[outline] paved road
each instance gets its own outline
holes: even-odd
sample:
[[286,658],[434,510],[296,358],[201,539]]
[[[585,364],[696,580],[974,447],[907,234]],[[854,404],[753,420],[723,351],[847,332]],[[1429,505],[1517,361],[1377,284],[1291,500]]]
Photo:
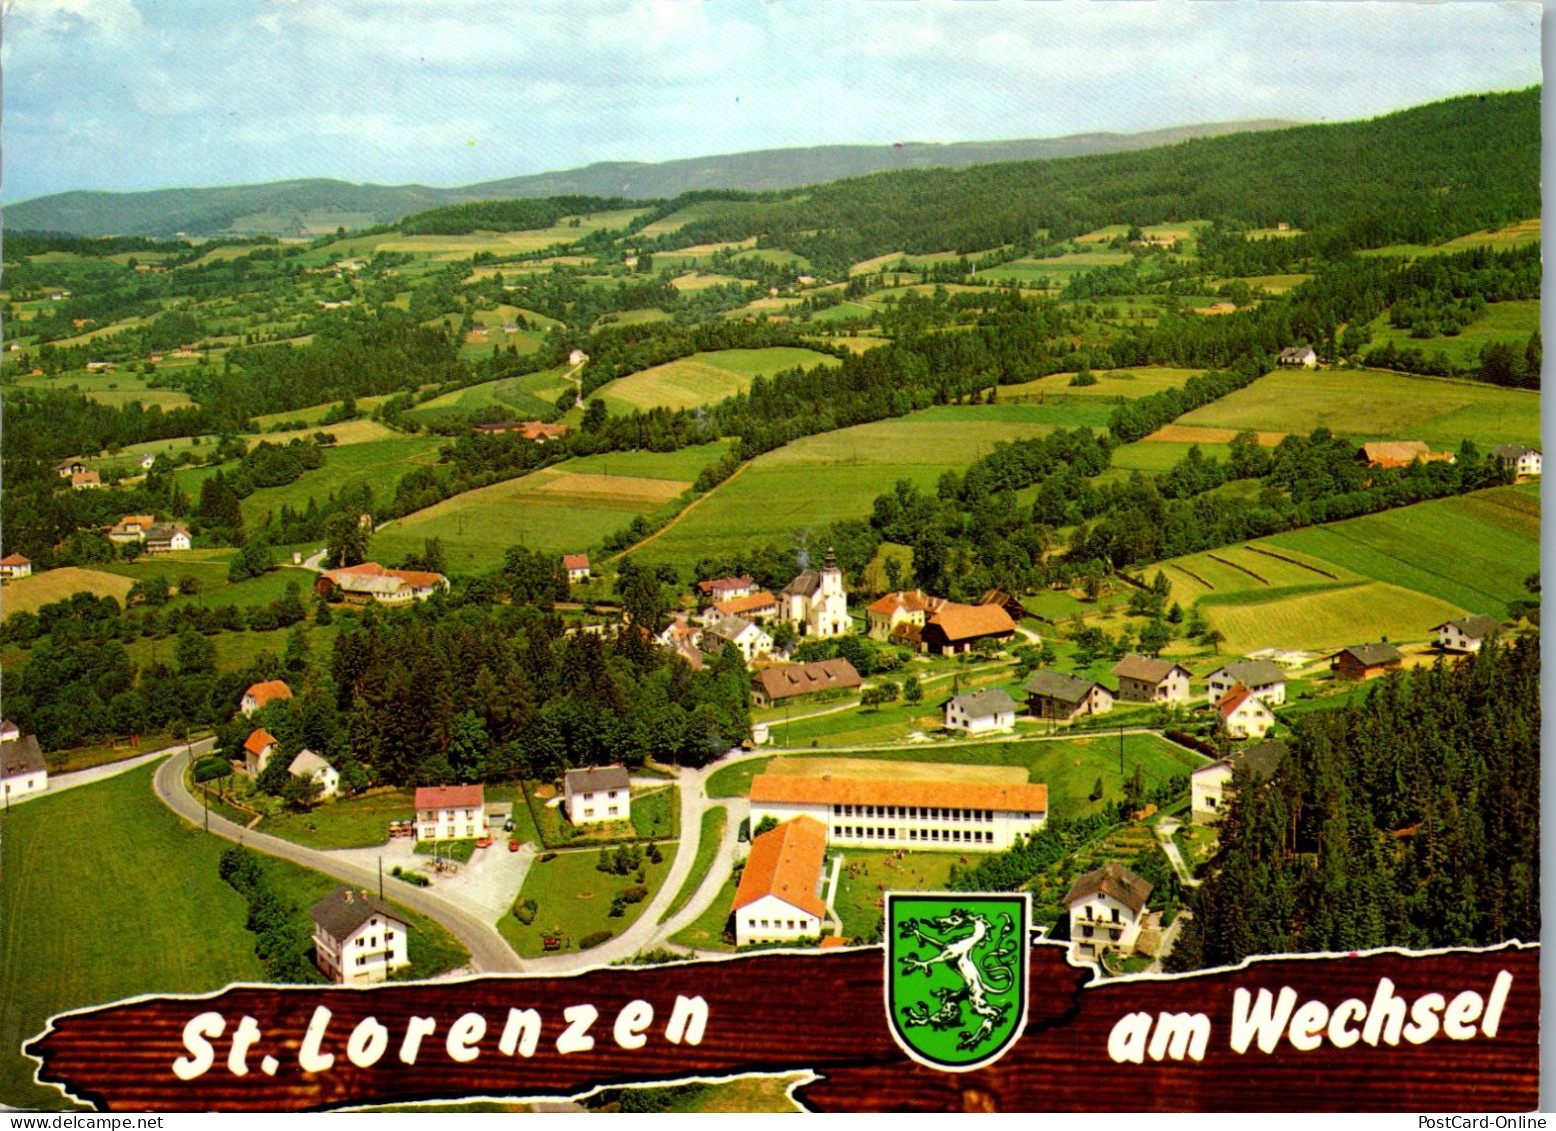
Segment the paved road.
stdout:
[[[327,852],[307,848],[279,838],[247,830],[216,814],[209,814],[184,786],[183,773],[188,758],[176,754],[161,765],[154,778],[154,789],[160,800],[177,814],[199,827],[208,819],[211,833],[263,852],[336,877],[367,890],[378,891],[378,870]],[[518,972],[527,968],[491,923],[484,921],[479,914],[431,890],[398,884],[391,897],[396,901],[437,921],[451,932],[471,954],[473,969],[485,973]]]
[[203,755],[215,749],[215,737],[209,737],[190,744],[181,744],[125,759],[73,772],[50,776],[46,791],[10,798],[9,805],[17,805],[40,798],[48,797],[69,789],[113,777],[168,755],[191,752],[196,755]]
[[1156,834],[1166,855],[1182,883],[1187,886],[1198,886],[1201,881],[1193,876],[1193,872],[1183,858],[1177,844],[1173,839],[1173,834],[1182,824],[1173,818],[1164,818],[1155,824]]

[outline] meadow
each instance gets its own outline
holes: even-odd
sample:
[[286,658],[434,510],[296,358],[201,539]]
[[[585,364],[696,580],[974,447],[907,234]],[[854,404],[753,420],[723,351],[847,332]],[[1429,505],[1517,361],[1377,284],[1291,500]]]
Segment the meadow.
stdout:
[[1538,393],[1450,379],[1412,376],[1371,370],[1326,370],[1283,370],[1266,375],[1245,388],[1178,418],[1177,425],[1233,429],[1262,429],[1306,434],[1319,427],[1358,439],[1420,439],[1438,450],[1453,450],[1467,437],[1485,450],[1502,443],[1540,444],[1540,406]]
[[89,592],[101,597],[110,595],[122,604],[134,581],[105,570],[93,570],[76,567],[62,567],[4,583],[0,590],[3,595],[3,614],[8,617],[17,612],[35,612],[44,605],[64,600],[78,592]]
[[1427,339],[1413,338],[1410,330],[1391,326],[1387,313],[1382,314],[1368,327],[1371,337],[1368,350],[1393,342],[1399,349],[1418,349],[1428,355],[1441,351],[1457,368],[1478,365],[1482,349],[1492,342],[1506,342],[1521,356],[1531,333],[1540,328],[1540,301],[1533,300],[1488,303],[1481,315],[1453,336],[1438,335]]
[[426,421],[453,414],[464,414],[492,407],[498,407],[519,417],[527,418],[551,411],[562,393],[577,386],[562,377],[571,367],[561,367],[480,383],[447,393],[419,404],[405,414],[408,419]]
[[1002,402],[1051,397],[1080,397],[1113,400],[1120,397],[1132,399],[1182,387],[1190,377],[1199,375],[1203,370],[1154,366],[1094,371],[1095,385],[1073,387],[1069,384],[1075,373],[1055,373],[1032,381],[999,387],[998,396]]
[[[504,914],[497,924],[498,930],[522,957],[538,957],[544,954],[542,937],[554,932],[564,939],[563,952],[575,952],[582,937],[606,929],[618,934],[630,927],[653,899],[673,863],[678,846],[670,841],[659,845],[663,862],[642,861],[645,880],[640,886],[633,873],[622,876],[597,870],[600,853],[591,849],[557,852],[551,860],[533,862],[515,904],[533,899],[539,907],[534,923],[527,926],[511,913]],[[636,886],[647,887],[647,896],[639,902],[626,904],[623,916],[611,917],[609,913],[614,895]]]
[[602,387],[594,395],[602,399],[613,413],[626,414],[655,407],[674,409],[691,408],[715,402],[748,389],[756,376],[768,376],[789,369],[841,364],[836,358],[809,350],[789,347],[771,347],[760,349],[737,349],[700,353],[631,374]]

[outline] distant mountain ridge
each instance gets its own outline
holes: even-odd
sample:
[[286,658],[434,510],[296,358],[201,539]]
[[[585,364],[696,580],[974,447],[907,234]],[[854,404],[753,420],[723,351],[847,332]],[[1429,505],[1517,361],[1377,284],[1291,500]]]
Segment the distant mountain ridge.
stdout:
[[128,193],[71,190],[6,206],[4,224],[12,230],[57,232],[83,236],[138,235],[155,237],[237,235],[310,236],[334,230],[392,223],[416,211],[479,200],[577,195],[639,199],[671,198],[687,191],[710,189],[776,191],[890,170],[943,168],[1148,149],[1191,139],[1288,128],[1300,123],[1265,119],[1201,124],[1126,134],[1102,132],[1009,141],[824,146],[753,151],[653,163],[603,162],[580,168],[515,177],[444,189],[419,185],[388,186],[352,183],[321,178],[236,186],[169,189]]

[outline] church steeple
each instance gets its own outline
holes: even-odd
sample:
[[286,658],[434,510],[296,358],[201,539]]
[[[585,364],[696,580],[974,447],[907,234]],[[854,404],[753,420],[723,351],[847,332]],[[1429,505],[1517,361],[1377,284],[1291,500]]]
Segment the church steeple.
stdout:
[[833,571],[837,569],[835,554],[833,547],[829,546],[826,552],[824,560],[824,566],[826,570]]

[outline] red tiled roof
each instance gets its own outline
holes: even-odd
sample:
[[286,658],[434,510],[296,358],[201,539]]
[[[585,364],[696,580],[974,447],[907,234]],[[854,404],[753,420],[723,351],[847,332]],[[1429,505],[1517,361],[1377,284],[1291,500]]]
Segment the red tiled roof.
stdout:
[[697,587],[705,594],[710,594],[738,589],[749,589],[754,583],[754,578],[749,575],[738,577],[728,577],[710,580],[702,580],[697,583]]
[[1236,684],[1218,701],[1217,708],[1223,717],[1228,717],[1248,699],[1252,697],[1252,692],[1242,684]]
[[30,560],[18,553],[13,553],[0,559],[0,565],[4,565],[11,566],[25,564],[31,564]]
[[484,806],[484,788],[481,784],[471,785],[433,787],[420,787],[416,789],[414,805],[418,811],[448,808],[463,808]]
[[718,603],[714,606],[721,614],[738,616],[751,612],[777,607],[776,597],[764,591]]
[[826,851],[826,828],[811,817],[801,816],[786,822],[754,839],[752,846],[732,908],[735,912],[769,895],[818,917],[826,916],[825,903],[815,894]]
[[1015,623],[1000,605],[967,606],[948,602],[934,615],[929,624],[938,626],[948,641],[958,641],[993,635],[1012,634],[1015,630]]
[[263,729],[255,729],[244,743],[244,749],[258,756],[268,747],[276,744],[275,738],[267,731]]
[[272,700],[279,699],[289,699],[293,697],[291,689],[284,681],[274,680],[258,683],[249,687],[246,694],[254,699],[258,706],[262,707]]
[[754,803],[888,805],[966,809],[986,809],[1008,812],[1046,812],[1048,808],[1048,786],[1042,783],[982,783],[947,781],[849,778],[829,775],[819,777],[795,775],[759,774],[752,781],[750,800]]
[[888,615],[899,610],[908,612],[931,611],[946,604],[942,599],[928,597],[922,590],[890,592],[868,606],[868,611]]
[[590,563],[587,555],[583,554],[575,554],[573,555],[564,555],[562,559],[564,567],[568,570],[582,569],[586,570],[590,569]]

